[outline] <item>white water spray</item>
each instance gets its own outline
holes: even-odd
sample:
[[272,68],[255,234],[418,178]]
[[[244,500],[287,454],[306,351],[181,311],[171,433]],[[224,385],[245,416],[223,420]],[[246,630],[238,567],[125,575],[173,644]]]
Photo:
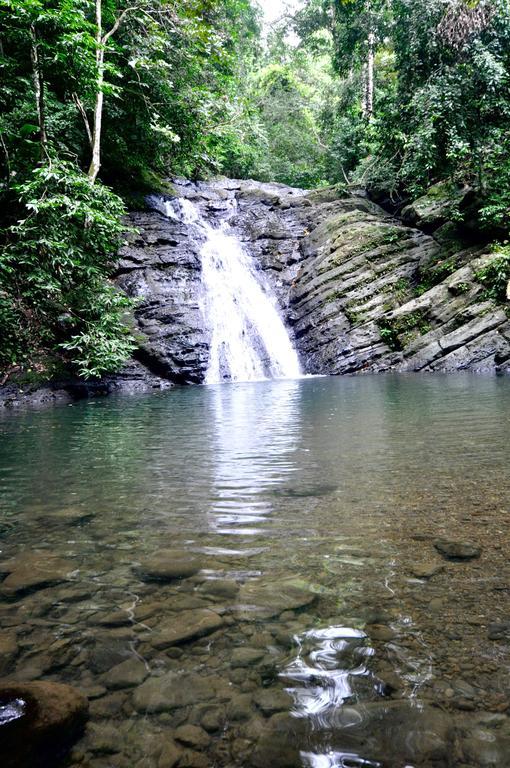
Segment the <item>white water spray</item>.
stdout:
[[204,317],[211,334],[209,363],[205,383],[212,384],[224,381],[253,381],[271,378],[296,378],[300,376],[299,360],[277,308],[276,300],[266,285],[262,285],[251,259],[227,222],[222,222],[218,228],[211,226],[201,215],[198,207],[185,198],[177,201],[165,201],[164,214],[196,228],[200,237],[206,239],[201,248]]

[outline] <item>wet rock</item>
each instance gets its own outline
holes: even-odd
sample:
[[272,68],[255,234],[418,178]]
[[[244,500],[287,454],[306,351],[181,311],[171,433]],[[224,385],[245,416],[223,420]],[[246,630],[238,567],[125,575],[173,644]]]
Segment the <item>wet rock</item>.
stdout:
[[127,696],[123,691],[118,691],[102,697],[95,700],[90,703],[90,713],[95,719],[100,718],[111,719],[115,717],[124,710],[127,700]]
[[46,513],[42,516],[49,521],[61,524],[76,525],[82,524],[89,521],[94,517],[94,513],[88,510],[82,509],[78,507],[67,507],[62,509]]
[[132,657],[132,652],[129,647],[123,639],[114,638],[109,634],[102,634],[96,637],[93,647],[90,649],[88,657],[88,664],[92,672],[99,674],[103,674]]
[[302,764],[300,753],[305,745],[306,733],[306,724],[301,720],[288,715],[276,714],[268,720],[252,754],[250,765],[254,768],[294,768]]
[[0,675],[6,675],[12,668],[15,659],[19,651],[19,647],[15,636],[8,634],[0,634]]
[[187,749],[181,755],[179,761],[179,768],[210,768],[210,761],[208,757],[202,753]]
[[227,708],[227,719],[234,722],[240,722],[249,720],[253,716],[252,699],[250,695],[246,694],[240,694],[233,697]]
[[174,736],[176,741],[186,746],[201,750],[206,748],[209,744],[211,740],[209,736],[202,728],[192,725],[184,725],[176,729]]
[[149,673],[144,663],[136,658],[126,660],[112,669],[103,677],[103,681],[107,688],[114,690],[133,687],[141,685],[148,676]]
[[489,640],[497,641],[502,640],[510,640],[510,621],[506,621],[504,622],[496,622],[489,624],[488,631],[488,636]]
[[2,768],[32,768],[54,764],[57,758],[67,751],[80,735],[88,717],[88,701],[80,692],[68,686],[51,682],[33,682],[24,684],[12,683],[0,684],[0,706],[5,706],[17,701],[20,716],[0,725],[0,736],[2,747]]
[[144,581],[159,581],[163,582],[190,577],[197,573],[201,567],[200,563],[187,552],[179,550],[161,550],[148,557],[143,559],[139,565],[135,566],[134,570]]
[[208,709],[207,709],[201,718],[201,726],[209,733],[214,733],[219,731],[223,726],[225,719],[225,711],[218,707],[213,707]]
[[[274,290],[288,325],[292,328],[306,372],[336,374],[360,371],[411,370],[507,370],[510,356],[510,322],[503,311],[486,314],[479,297],[484,289],[473,277],[482,266],[483,248],[455,243],[447,222],[452,200],[464,204],[465,190],[435,188],[405,209],[405,224],[389,216],[360,190],[338,189],[321,194],[254,182],[223,180],[210,184],[201,182],[175,186],[175,193],[192,199],[206,217],[221,220],[236,198],[238,210],[230,222]],[[145,385],[162,387],[166,382],[202,382],[208,365],[209,339],[201,311],[201,239],[190,237],[186,226],[165,216],[164,204],[154,196],[149,203],[152,210],[129,214],[129,223],[137,229],[120,252],[116,280],[121,289],[140,300],[135,310],[136,327],[142,339],[138,356],[143,363],[132,361],[112,383],[134,385],[140,378]],[[417,299],[413,290],[429,267],[433,270],[447,260],[460,266]],[[436,234],[430,237],[415,226]]]
[[135,690],[133,700],[136,711],[143,713],[154,713],[169,712],[173,710],[211,700],[215,694],[215,690],[209,678],[193,674],[181,674],[172,672],[160,677],[151,677]]
[[103,754],[108,755],[118,753],[122,751],[125,745],[122,735],[114,725],[107,723],[90,723],[87,728],[87,747],[90,752],[97,754]]
[[206,582],[204,586],[204,590],[208,595],[215,596],[226,599],[235,599],[239,590],[239,586],[236,581],[224,579],[213,579]]
[[315,602],[317,596],[312,592],[309,584],[302,579],[290,578],[277,581],[262,583],[257,581],[244,584],[240,589],[239,598],[240,603],[237,607],[237,616],[246,621],[254,621],[264,618],[272,618],[279,615],[287,610],[294,610],[308,606]]
[[174,768],[178,763],[183,751],[180,747],[170,740],[163,747],[158,759],[157,768]]
[[263,659],[265,655],[265,650],[252,648],[237,648],[232,652],[231,659],[231,664],[232,668],[243,668],[252,666]]
[[0,563],[0,574],[8,574],[0,586],[0,592],[8,597],[14,596],[60,583],[68,580],[75,569],[73,564],[47,551],[31,551],[22,553],[10,560]]
[[416,563],[411,566],[411,572],[416,578],[429,579],[438,574],[444,571],[444,565],[431,561],[424,561],[426,562]]
[[291,696],[279,688],[271,687],[273,688],[264,688],[257,691],[254,696],[254,700],[258,708],[262,711],[265,716],[269,717],[276,713],[281,712],[288,711],[292,708],[293,702]]
[[158,649],[163,649],[203,637],[216,631],[223,626],[223,621],[221,617],[213,611],[206,609],[184,611],[174,617],[159,625],[155,634],[150,641],[153,646]]
[[481,553],[481,548],[473,543],[464,542],[447,539],[438,539],[434,542],[434,546],[438,552],[448,559],[457,560],[468,560],[480,557]]
[[133,623],[128,613],[122,610],[113,612],[101,614],[96,614],[89,619],[89,622],[96,625],[115,628],[118,627],[128,626]]
[[370,638],[377,641],[386,642],[391,640],[395,637],[395,633],[390,627],[383,625],[366,625],[366,631]]

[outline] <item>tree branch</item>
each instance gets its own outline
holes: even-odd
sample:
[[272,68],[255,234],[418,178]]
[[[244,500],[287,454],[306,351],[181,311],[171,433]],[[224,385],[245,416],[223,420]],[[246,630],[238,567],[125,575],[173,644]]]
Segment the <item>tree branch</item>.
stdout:
[[102,40],[102,44],[105,45],[108,41],[115,33],[117,31],[127,15],[132,12],[141,10],[140,4],[135,6],[130,6],[123,10],[117,19],[112,27],[108,32],[103,35]]
[[83,120],[89,143],[92,148],[93,138],[92,133],[87,115],[82,103],[79,98],[75,91],[72,95],[73,100]]

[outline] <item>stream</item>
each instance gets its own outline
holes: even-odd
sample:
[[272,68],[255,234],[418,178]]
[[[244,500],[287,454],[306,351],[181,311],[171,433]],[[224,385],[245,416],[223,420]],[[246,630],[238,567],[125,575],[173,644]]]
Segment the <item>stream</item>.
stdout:
[[[158,394],[91,400],[45,410],[3,414],[0,423],[0,571],[0,664],[2,675],[18,681],[39,679],[67,683],[82,690],[90,700],[90,724],[65,765],[95,768],[395,768],[507,766],[510,749],[509,543],[510,383],[507,378],[455,375],[306,378],[181,388]],[[444,541],[471,546],[470,556],[450,557]]]

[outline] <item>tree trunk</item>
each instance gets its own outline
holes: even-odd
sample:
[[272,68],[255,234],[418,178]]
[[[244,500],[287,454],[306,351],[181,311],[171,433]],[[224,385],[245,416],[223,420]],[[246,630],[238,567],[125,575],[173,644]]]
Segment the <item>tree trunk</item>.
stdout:
[[30,25],[31,49],[32,76],[33,80],[37,115],[42,158],[43,157],[48,157],[48,142],[46,129],[44,95],[44,80],[38,50],[37,34],[34,25]]
[[371,121],[373,117],[374,101],[374,76],[375,54],[375,34],[370,31],[368,39],[368,49],[367,72],[366,99],[366,116],[369,121]]
[[96,56],[97,78],[97,87],[96,100],[94,110],[92,140],[92,157],[88,172],[88,175],[92,182],[95,181],[99,172],[101,163],[101,138],[102,118],[104,95],[103,91],[104,83],[104,50],[102,28],[102,0],[96,0]]

